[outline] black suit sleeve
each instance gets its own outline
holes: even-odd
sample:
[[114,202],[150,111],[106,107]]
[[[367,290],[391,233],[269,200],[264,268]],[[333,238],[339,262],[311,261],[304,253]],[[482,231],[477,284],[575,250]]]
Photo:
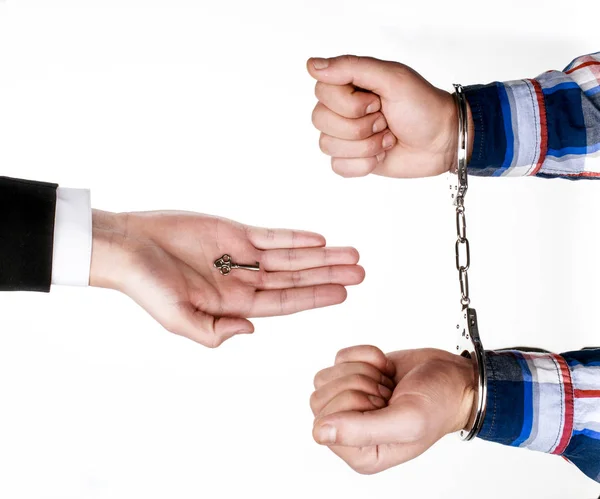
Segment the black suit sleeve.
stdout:
[[0,291],[35,291],[48,292],[51,283],[54,228],[57,185],[32,181],[0,177]]

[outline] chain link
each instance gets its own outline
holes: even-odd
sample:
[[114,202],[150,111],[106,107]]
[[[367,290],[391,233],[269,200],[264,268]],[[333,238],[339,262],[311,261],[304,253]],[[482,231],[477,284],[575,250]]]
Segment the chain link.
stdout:
[[457,239],[455,245],[455,256],[456,268],[459,275],[459,279],[461,298],[461,304],[463,308],[467,308],[470,304],[468,273],[470,265],[470,248],[469,241],[467,237],[467,229],[464,200],[468,187],[466,162],[467,164],[467,119],[466,100],[461,85],[454,85],[456,91],[454,95],[458,109],[459,125],[459,138],[458,143],[457,166],[455,173],[457,184],[454,189],[453,197],[456,208],[456,225]]

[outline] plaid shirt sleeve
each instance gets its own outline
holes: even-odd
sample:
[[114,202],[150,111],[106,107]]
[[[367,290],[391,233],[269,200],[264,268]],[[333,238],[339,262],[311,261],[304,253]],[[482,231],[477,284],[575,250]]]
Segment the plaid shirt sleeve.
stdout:
[[600,349],[586,349],[562,354],[540,353],[529,353],[513,350],[487,353],[488,390],[486,414],[479,438],[515,447],[521,447],[558,455],[575,465],[589,477],[600,482]]
[[574,179],[600,177],[600,52],[577,58],[562,71],[549,71],[535,78],[465,87],[465,93],[472,112],[474,128],[474,140],[472,156],[468,166],[470,174],[482,176],[531,176]]

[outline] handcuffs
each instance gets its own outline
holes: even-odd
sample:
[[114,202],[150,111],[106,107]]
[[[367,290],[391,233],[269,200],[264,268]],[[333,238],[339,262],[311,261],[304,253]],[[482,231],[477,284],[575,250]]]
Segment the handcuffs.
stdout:
[[474,367],[476,394],[475,393],[476,412],[470,419],[466,427],[458,432],[460,438],[465,441],[472,440],[480,431],[485,417],[487,397],[487,386],[486,355],[479,335],[476,310],[470,307],[468,272],[470,265],[470,251],[469,242],[467,238],[464,199],[468,188],[467,171],[468,126],[467,105],[463,88],[460,84],[454,84],[455,91],[454,96],[458,111],[458,140],[457,169],[450,171],[450,187],[451,195],[456,211],[456,221],[457,239],[455,245],[456,268],[459,274],[462,312],[456,326],[457,338],[455,353],[471,360]]

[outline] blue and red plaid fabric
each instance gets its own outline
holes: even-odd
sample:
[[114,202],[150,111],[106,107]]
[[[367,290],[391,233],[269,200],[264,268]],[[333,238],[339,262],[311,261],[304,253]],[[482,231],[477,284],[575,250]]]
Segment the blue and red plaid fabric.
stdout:
[[549,71],[536,78],[466,87],[465,93],[471,108],[475,130],[473,153],[469,165],[469,173],[473,175],[490,176],[532,176],[575,179],[600,177],[600,52],[575,59],[563,72]]
[[592,349],[561,354],[529,353],[517,351],[487,352],[488,388],[487,409],[483,426],[477,437],[506,445],[521,447],[562,456],[574,464],[590,478],[600,482],[600,349]]
[[[475,133],[473,151],[468,167],[469,174],[484,176],[532,176],[569,179],[600,178],[600,52],[577,58],[562,71],[549,71],[536,78],[466,87],[465,93],[471,109]],[[487,352],[488,388],[487,410],[483,426],[478,437],[503,444],[560,455],[574,464],[589,477],[600,482],[600,348],[556,355],[513,351]]]

